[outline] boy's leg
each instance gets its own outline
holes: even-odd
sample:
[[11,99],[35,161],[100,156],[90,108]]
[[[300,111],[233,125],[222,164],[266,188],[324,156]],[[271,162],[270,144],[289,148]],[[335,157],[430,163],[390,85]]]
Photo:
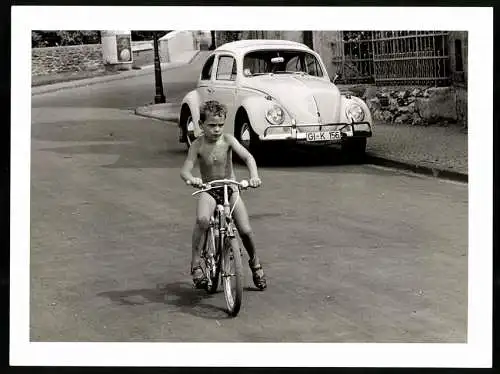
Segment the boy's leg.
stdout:
[[192,239],[192,253],[191,270],[195,284],[199,283],[203,278],[203,274],[200,268],[200,259],[202,247],[205,243],[205,239],[211,215],[213,214],[216,204],[214,198],[204,191],[200,195],[198,200],[196,216],[196,221],[193,232]]
[[[252,271],[254,284],[261,289],[263,289],[267,287],[265,275],[256,252],[254,240],[254,235],[251,226],[250,226],[248,214],[244,203],[240,196],[234,208],[233,215],[243,244],[249,255],[249,265]],[[234,193],[231,199],[231,204],[235,204],[237,193]]]

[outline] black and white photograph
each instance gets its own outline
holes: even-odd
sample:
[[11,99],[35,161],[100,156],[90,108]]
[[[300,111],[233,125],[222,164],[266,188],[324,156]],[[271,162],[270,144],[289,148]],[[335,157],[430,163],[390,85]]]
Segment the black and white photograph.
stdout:
[[[11,294],[11,365],[102,366],[451,366],[488,367],[491,363],[491,150],[492,112],[492,10],[488,8],[308,8],[253,8],[249,19],[245,9],[210,7],[61,8],[47,21],[48,7],[13,8],[13,44],[24,44],[13,51],[13,101],[20,104],[12,116],[12,162],[20,166],[12,176],[11,286],[20,290]],[[95,11],[94,19],[75,15]],[[182,17],[193,12],[205,19]],[[318,20],[312,31],[310,16]]]

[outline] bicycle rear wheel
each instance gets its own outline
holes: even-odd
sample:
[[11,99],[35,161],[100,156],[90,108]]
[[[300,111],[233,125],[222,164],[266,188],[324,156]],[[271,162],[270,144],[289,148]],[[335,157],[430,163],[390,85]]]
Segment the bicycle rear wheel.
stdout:
[[238,314],[242,303],[243,287],[243,275],[241,253],[238,241],[235,236],[234,238],[227,238],[223,249],[222,258],[222,279],[228,314],[233,317]]

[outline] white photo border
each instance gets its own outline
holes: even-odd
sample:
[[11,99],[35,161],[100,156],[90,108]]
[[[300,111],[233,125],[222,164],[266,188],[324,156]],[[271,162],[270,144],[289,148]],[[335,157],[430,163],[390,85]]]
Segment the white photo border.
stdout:
[[[260,351],[258,365],[270,367],[314,366],[373,367],[492,367],[492,279],[493,93],[493,8],[363,7],[95,7],[12,6],[12,19],[11,154],[10,361],[10,365],[44,366],[255,366],[254,357],[243,352]],[[468,342],[464,344],[399,344],[267,343],[264,351],[255,343],[228,344],[216,343],[30,343],[29,338],[30,189],[31,73],[31,30],[98,30],[117,29],[146,30],[166,28],[177,30],[292,30],[427,30],[468,31],[468,60],[469,224],[469,281]],[[226,353],[221,354],[222,344]]]

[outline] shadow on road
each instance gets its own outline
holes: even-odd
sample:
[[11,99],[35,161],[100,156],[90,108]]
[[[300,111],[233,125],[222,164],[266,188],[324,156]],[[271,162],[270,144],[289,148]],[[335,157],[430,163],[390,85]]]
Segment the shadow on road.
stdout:
[[217,298],[220,293],[212,295],[208,294],[205,290],[200,290],[194,289],[190,283],[184,282],[175,282],[170,284],[158,284],[155,289],[143,289],[116,291],[110,291],[99,293],[97,296],[109,298],[113,303],[120,305],[144,305],[154,303],[161,303],[174,306],[179,312],[207,319],[221,319],[230,318],[222,307],[207,303],[206,300]]
[[[275,168],[287,168],[317,166],[339,166],[357,164],[363,163],[348,158],[341,152],[339,147],[335,146],[325,146],[305,145],[303,146],[282,146],[274,148],[270,148],[267,152],[262,154],[257,160],[259,167],[272,169]],[[233,158],[237,161],[237,156]],[[242,163],[238,160],[241,165]]]

